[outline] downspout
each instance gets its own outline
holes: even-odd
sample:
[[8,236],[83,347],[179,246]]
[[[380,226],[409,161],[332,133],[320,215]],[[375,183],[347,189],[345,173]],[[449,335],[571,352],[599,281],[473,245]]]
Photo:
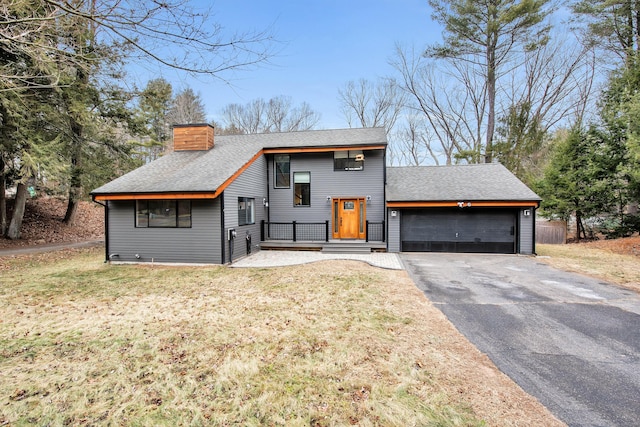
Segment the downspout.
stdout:
[[106,264],[109,260],[109,224],[108,219],[109,221],[109,215],[108,202],[103,204],[95,199],[95,196],[92,196],[92,200],[93,202],[102,206],[106,209],[104,209],[105,215],[104,213],[105,233],[105,262]]
[[[265,154],[266,162],[266,168],[267,174],[266,185],[267,201],[270,201],[270,174],[269,167],[270,161],[270,156],[266,155]],[[270,223],[270,210],[271,209],[267,208],[267,224]],[[271,156],[272,159],[274,157],[272,156]],[[268,224],[267,227],[269,227]]]
[[514,232],[515,245],[515,252],[516,254],[520,254],[522,249],[521,244],[521,233],[522,221],[523,209],[522,209],[515,211],[517,212],[516,219],[516,224]]
[[220,196],[220,220],[221,228],[220,232],[221,242],[220,240],[221,246],[221,264],[224,265],[226,260],[225,259],[225,252],[226,234],[225,230],[224,209],[224,192],[222,192]]
[[387,177],[386,150],[386,146],[383,152],[383,213],[382,217],[384,222],[384,238],[386,247],[386,251],[389,252],[389,219],[387,215],[388,211],[387,207],[386,188]]
[[532,254],[537,257],[536,248],[536,216],[537,208],[533,208],[532,217],[533,224],[532,225],[532,234],[533,232],[532,241]]

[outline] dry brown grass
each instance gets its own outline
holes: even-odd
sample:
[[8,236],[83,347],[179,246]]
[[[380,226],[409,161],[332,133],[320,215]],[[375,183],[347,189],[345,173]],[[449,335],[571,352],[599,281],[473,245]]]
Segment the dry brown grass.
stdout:
[[0,425],[249,425],[472,426],[561,425],[548,411],[495,368],[488,358],[472,347],[415,287],[405,272],[381,270],[361,263],[342,261],[269,269],[232,269],[224,267],[183,267],[111,266],[103,264],[98,250],[86,250],[0,260]]
[[567,271],[576,272],[601,279],[635,291],[640,293],[640,256],[635,255],[636,247],[640,247],[640,238],[628,238],[615,241],[600,241],[576,244],[558,245],[536,245],[537,252],[541,260],[554,267]]

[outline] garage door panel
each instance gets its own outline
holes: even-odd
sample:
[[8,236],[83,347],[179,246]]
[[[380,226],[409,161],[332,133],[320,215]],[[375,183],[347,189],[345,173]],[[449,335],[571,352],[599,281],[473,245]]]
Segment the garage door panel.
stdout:
[[516,213],[510,210],[480,209],[427,209],[425,210],[407,210],[402,212],[401,238],[403,251],[446,252],[499,253],[515,253]]

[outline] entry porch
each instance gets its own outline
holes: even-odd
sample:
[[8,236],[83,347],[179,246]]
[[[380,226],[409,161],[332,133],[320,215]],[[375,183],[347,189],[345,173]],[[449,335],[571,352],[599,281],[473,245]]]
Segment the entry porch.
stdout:
[[261,225],[261,249],[270,250],[316,250],[325,252],[358,253],[363,253],[375,251],[386,252],[385,229],[385,222],[366,222],[364,239],[331,239],[330,221],[314,223],[291,221],[293,222],[269,222],[262,220]]

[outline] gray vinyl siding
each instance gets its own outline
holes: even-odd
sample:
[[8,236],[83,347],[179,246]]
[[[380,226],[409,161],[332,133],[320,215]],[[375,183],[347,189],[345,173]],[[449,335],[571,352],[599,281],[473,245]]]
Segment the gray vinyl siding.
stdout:
[[[224,200],[224,209],[225,235],[229,228],[235,228],[237,232],[237,237],[233,243],[233,258],[234,260],[247,254],[247,236],[251,236],[251,250],[253,252],[259,249],[260,239],[260,225],[262,220],[267,218],[267,208],[264,207],[262,200],[267,198],[266,167],[266,160],[264,155],[255,161],[237,178],[226,188],[223,194]],[[255,198],[255,220],[254,224],[241,226],[238,225],[238,197]],[[225,242],[225,262],[229,262],[229,241]]]
[[[400,252],[400,231],[401,215],[401,211],[397,209],[389,208],[388,210],[387,225],[388,223],[387,234],[387,250],[390,252]],[[392,216],[392,212],[396,212],[396,216]]]
[[[109,253],[106,255],[118,254],[111,259],[115,261],[185,263],[221,263],[220,226],[220,200],[195,200],[191,201],[192,213],[192,228],[135,228],[135,201],[108,201],[109,212],[108,219],[108,241]],[[137,253],[141,258],[136,258]]]
[[[530,208],[520,210],[519,215],[520,226],[519,233],[519,253],[521,254],[530,255],[534,253],[534,247],[535,237],[534,233],[535,219],[535,209]],[[530,214],[528,217],[524,215],[525,210],[529,210]]]
[[[333,152],[319,153],[299,153],[290,155],[290,177],[291,183],[290,188],[274,188],[274,172],[273,155],[268,155],[269,183],[269,198],[270,222],[323,222],[327,220],[331,221],[331,202],[326,198],[345,197],[362,197],[371,196],[371,200],[366,204],[366,219],[373,222],[380,222],[384,220],[385,213],[384,186],[384,150],[365,151],[364,169],[360,171],[334,171]],[[311,172],[311,193],[310,206],[294,206],[293,197],[294,184],[293,179],[293,172]]]

